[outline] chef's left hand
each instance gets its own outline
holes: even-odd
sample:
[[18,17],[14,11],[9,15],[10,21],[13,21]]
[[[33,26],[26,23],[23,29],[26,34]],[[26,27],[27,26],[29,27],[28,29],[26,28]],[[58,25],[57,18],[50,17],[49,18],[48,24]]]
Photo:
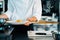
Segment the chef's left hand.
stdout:
[[36,22],[37,20],[37,18],[35,16],[31,18],[28,18],[26,23],[24,24],[27,26],[28,26],[32,23],[30,22]]

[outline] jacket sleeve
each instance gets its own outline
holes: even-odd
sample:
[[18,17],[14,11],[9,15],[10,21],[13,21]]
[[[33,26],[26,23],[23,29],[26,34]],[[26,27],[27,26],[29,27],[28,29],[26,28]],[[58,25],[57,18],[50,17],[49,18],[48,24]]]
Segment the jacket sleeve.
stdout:
[[39,22],[40,18],[41,20],[42,10],[42,5],[41,0],[36,0],[34,1],[33,12],[33,16],[35,16]]
[[7,4],[8,9],[7,10],[4,14],[6,14],[8,17],[10,19],[14,10],[13,6],[12,3],[13,5],[12,0],[8,0],[8,6]]

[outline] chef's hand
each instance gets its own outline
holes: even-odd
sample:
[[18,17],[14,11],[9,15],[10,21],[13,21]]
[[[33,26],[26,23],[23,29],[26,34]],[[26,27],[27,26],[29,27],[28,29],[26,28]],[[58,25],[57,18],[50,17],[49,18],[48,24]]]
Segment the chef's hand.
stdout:
[[27,26],[28,26],[32,23],[30,22],[36,22],[37,20],[37,18],[35,16],[31,18],[28,18],[26,23],[24,24]]
[[26,19],[29,21],[32,22],[36,22],[37,20],[37,18],[35,16],[31,18]]
[[7,19],[9,17],[5,14],[1,14],[0,17],[1,18]]
[[27,22],[23,25],[28,26],[32,23],[30,21],[25,21]]

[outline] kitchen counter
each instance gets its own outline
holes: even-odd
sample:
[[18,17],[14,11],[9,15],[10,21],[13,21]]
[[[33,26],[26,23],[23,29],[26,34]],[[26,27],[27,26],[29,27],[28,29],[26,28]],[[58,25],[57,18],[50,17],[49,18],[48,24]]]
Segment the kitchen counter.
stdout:
[[[52,31],[58,31],[56,29],[58,22],[52,21],[48,21],[40,20],[39,22],[33,23],[34,25],[34,31],[28,31],[28,37],[34,40],[54,40],[52,36],[51,30]],[[46,28],[47,28],[47,29],[46,30]],[[36,35],[36,33],[37,33],[37,34]]]
[[37,22],[37,24],[58,24],[58,22],[53,21],[49,21],[39,20],[41,21]]

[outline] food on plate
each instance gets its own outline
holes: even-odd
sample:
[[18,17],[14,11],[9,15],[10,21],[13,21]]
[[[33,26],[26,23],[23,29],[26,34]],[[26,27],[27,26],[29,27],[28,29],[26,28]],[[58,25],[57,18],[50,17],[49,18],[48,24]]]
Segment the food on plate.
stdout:
[[16,22],[22,22],[22,20],[16,20]]

